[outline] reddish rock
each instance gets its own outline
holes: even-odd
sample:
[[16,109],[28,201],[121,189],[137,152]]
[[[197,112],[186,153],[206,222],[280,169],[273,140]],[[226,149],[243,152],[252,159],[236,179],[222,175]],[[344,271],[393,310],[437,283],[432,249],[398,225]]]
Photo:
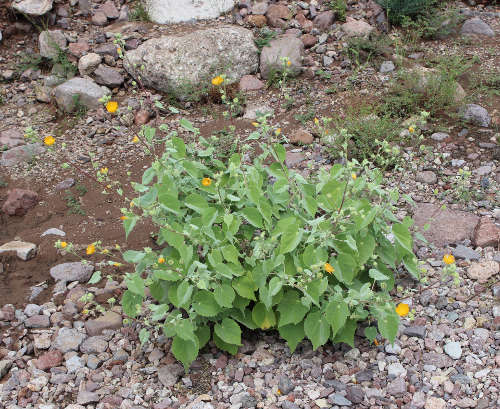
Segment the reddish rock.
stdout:
[[75,43],[70,43],[68,47],[68,51],[73,55],[76,57],[80,57],[84,55],[84,53],[88,52],[90,48],[89,44],[86,42],[77,42]]
[[493,221],[493,220],[487,217],[482,217],[480,221],[477,225],[474,231],[473,242],[476,247],[487,247],[489,246],[498,247],[500,240],[500,228]]
[[246,17],[246,22],[251,25],[255,27],[261,28],[265,26],[267,24],[267,20],[266,16],[262,15],[250,15]]
[[101,26],[105,26],[107,23],[108,22],[106,14],[101,11],[97,11],[92,17],[92,22],[94,25]]
[[133,38],[126,41],[125,46],[126,51],[131,50],[137,49],[140,44],[140,43],[139,39],[137,39]]
[[222,354],[221,354],[215,363],[215,367],[218,369],[224,369],[227,365],[228,359],[226,355]]
[[244,75],[241,79],[239,85],[240,90],[243,91],[248,91],[259,90],[263,88],[264,88],[265,84],[256,77],[252,75]]
[[6,305],[1,309],[0,310],[0,321],[14,321],[15,319],[15,309],[13,305],[10,304]]
[[315,19],[314,20],[314,26],[320,30],[324,31],[328,30],[333,23],[335,18],[335,14],[332,10],[328,10],[317,15]]
[[286,165],[288,168],[292,168],[297,166],[302,162],[305,160],[305,156],[303,152],[295,152],[287,151],[286,153],[286,157],[285,161]]
[[26,214],[28,210],[35,206],[38,202],[38,197],[37,193],[29,190],[18,189],[14,189],[10,191],[9,190],[7,199],[2,207],[2,211],[10,216],[22,216]]
[[119,16],[119,12],[115,5],[113,1],[109,0],[99,7],[99,11],[105,14],[107,18],[112,19],[117,19]]
[[18,129],[14,128],[10,128],[1,132],[0,133],[0,148],[7,146],[8,148],[12,148],[23,144],[24,140],[23,133]]
[[137,126],[145,125],[149,120],[150,119],[150,115],[148,111],[143,109],[138,110],[135,115],[134,121]]
[[298,13],[295,18],[300,25],[302,27],[303,31],[307,32],[307,33],[311,31],[313,27],[313,22],[309,20],[301,13]]
[[312,144],[314,140],[314,139],[313,135],[306,130],[302,129],[297,129],[291,134],[290,139],[290,143],[295,144]]
[[278,5],[274,4],[269,6],[267,10],[266,15],[268,18],[273,18],[284,19],[286,20],[291,18],[291,13],[287,6],[283,5]]
[[122,316],[112,311],[108,311],[102,316],[96,319],[87,321],[85,324],[85,327],[88,335],[91,336],[101,335],[104,330],[115,330],[119,329],[122,325]]
[[309,48],[315,45],[318,41],[318,40],[314,35],[308,34],[304,34],[306,35],[302,35],[300,38],[303,43],[305,48]]
[[41,328],[48,328],[50,325],[50,320],[48,316],[46,315],[35,315],[31,317],[30,317],[24,321],[24,324],[26,328],[32,328],[36,329]]
[[36,360],[34,361],[34,365],[40,370],[44,371],[51,368],[61,365],[63,358],[61,351],[57,350],[53,350],[47,352],[42,355]]

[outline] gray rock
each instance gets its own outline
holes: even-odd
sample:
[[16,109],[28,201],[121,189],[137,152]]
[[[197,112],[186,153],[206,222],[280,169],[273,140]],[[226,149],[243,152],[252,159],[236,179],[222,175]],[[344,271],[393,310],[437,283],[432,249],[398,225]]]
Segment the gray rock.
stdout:
[[180,376],[184,374],[184,370],[182,366],[177,364],[168,364],[158,368],[158,377],[160,382],[167,388],[171,387],[176,384]]
[[428,353],[424,353],[423,356],[423,360],[424,364],[431,365],[432,365],[438,368],[443,368],[453,366],[453,364],[451,360],[446,355],[434,352],[430,352]]
[[54,93],[57,104],[62,109],[67,112],[73,112],[76,108],[75,98],[77,98],[79,103],[89,109],[97,107],[99,104],[99,99],[110,93],[109,90],[98,85],[90,79],[76,77],[56,87]]
[[422,172],[417,172],[416,177],[416,181],[427,184],[435,184],[437,181],[437,177],[435,173],[431,171],[420,171]]
[[35,329],[42,328],[48,328],[50,325],[50,320],[48,316],[44,315],[35,315],[25,320],[24,324],[26,328],[31,328]]
[[67,44],[67,40],[62,31],[56,30],[50,31],[46,30],[41,32],[39,36],[39,47],[40,55],[47,58],[54,58],[58,56],[60,52],[65,50]]
[[381,65],[379,71],[381,73],[387,73],[391,72],[395,70],[395,66],[393,62],[389,60],[390,61],[384,61]]
[[27,304],[24,310],[24,314],[28,317],[29,317],[40,314],[42,307],[36,304]]
[[278,70],[278,71],[283,69],[283,65],[282,58],[287,57],[291,64],[286,68],[291,75],[298,75],[302,70],[302,60],[304,52],[304,47],[303,43],[300,39],[290,35],[285,35],[270,41],[269,45],[264,47],[262,50],[260,60],[260,68],[261,74],[264,79],[268,79],[272,72]]
[[0,147],[6,148],[13,148],[25,144],[25,139],[21,130],[17,128],[9,128],[0,132]]
[[391,382],[387,385],[387,391],[390,395],[398,397],[403,396],[406,392],[406,384],[403,378],[397,378]]
[[95,392],[90,392],[85,390],[81,390],[78,394],[77,396],[77,400],[78,404],[83,405],[99,402],[100,398],[99,399],[99,394]]
[[487,36],[494,37],[495,33],[489,25],[483,21],[478,17],[474,17],[464,22],[464,23],[461,29],[461,34],[474,34]]
[[278,382],[278,387],[281,392],[284,396],[288,394],[294,390],[294,384],[287,375],[281,375]]
[[78,356],[79,355],[75,355],[65,361],[65,365],[67,369],[69,374],[77,372],[81,368],[85,367],[85,362],[83,358]]
[[235,0],[199,0],[195,2],[191,0],[146,0],[146,8],[149,16],[152,21],[159,24],[168,24],[184,22],[193,20],[208,19],[218,18],[220,15],[229,11],[235,6]]
[[230,397],[230,401],[232,405],[239,405],[240,408],[253,408],[256,406],[257,402],[255,398],[247,392],[241,392]]
[[12,361],[8,360],[0,360],[0,380],[8,373],[12,365]]
[[15,252],[18,258],[22,260],[26,261],[34,257],[36,253],[37,248],[35,244],[26,242],[18,241],[12,241],[0,246],[0,254],[5,253],[11,252]]
[[471,383],[471,380],[467,375],[463,374],[456,374],[450,376],[450,380],[453,382],[457,382],[464,385],[467,385]]
[[107,350],[108,346],[108,342],[104,338],[100,336],[94,336],[86,339],[80,346],[80,351],[87,354],[98,354],[103,352]]
[[409,337],[417,337],[423,339],[424,339],[426,334],[426,330],[425,326],[418,326],[414,325],[414,326],[403,327],[403,331],[402,329],[403,334],[408,336]]
[[88,53],[80,58],[78,65],[78,70],[82,76],[92,74],[97,67],[98,67],[102,60],[102,56],[96,53]]
[[388,354],[395,355],[399,355],[401,352],[401,347],[397,344],[386,344],[385,347],[385,352]]
[[63,237],[67,234],[65,232],[59,229],[55,228],[49,228],[51,229],[47,229],[43,234],[42,232],[41,237],[44,237],[48,235],[54,235],[62,237]]
[[342,395],[337,393],[333,393],[328,396],[328,402],[332,404],[332,405],[345,406],[352,406],[352,402],[347,399]]
[[438,133],[433,133],[430,138],[436,141],[440,141],[439,142],[444,140],[450,137],[448,133],[440,132],[436,132]]
[[342,24],[341,28],[345,33],[347,37],[365,37],[369,35],[375,28],[369,24],[362,20],[357,20],[351,17],[346,17],[346,23]]
[[80,332],[76,329],[73,329],[64,327],[60,329],[58,334],[54,342],[54,347],[64,353],[71,351],[77,351],[82,343],[86,339],[86,335]]
[[444,345],[444,350],[448,356],[449,356],[453,359],[457,360],[458,358],[459,360],[462,355],[462,349],[459,342],[449,342]]
[[296,403],[286,400],[282,402],[281,407],[283,409],[300,409],[300,408]]
[[258,52],[253,40],[253,35],[251,31],[237,26],[222,26],[217,28],[200,29],[183,35],[171,35],[149,40],[140,45],[137,49],[127,52],[123,63],[126,70],[136,79],[140,78],[143,84],[161,91],[172,93],[182,99],[192,97],[194,93],[210,86],[211,77],[226,73],[226,83],[230,84],[237,81],[244,75],[256,72],[258,65]]
[[52,9],[53,4],[53,0],[15,0],[12,6],[17,11],[22,14],[26,14],[30,16],[41,16],[45,14]]
[[89,320],[85,322],[85,328],[89,336],[96,336],[101,334],[105,330],[116,330],[122,327],[122,319],[121,315],[115,312],[111,311],[107,311],[104,315],[98,318],[93,320]]
[[388,365],[387,368],[389,378],[392,379],[403,376],[406,376],[407,372],[407,370],[403,367],[401,363],[397,362]]
[[490,115],[486,109],[476,104],[467,104],[462,110],[462,117],[467,121],[469,121],[478,126],[485,127],[489,127],[491,120]]
[[358,386],[349,386],[347,389],[346,398],[353,403],[358,404],[362,402],[363,402],[365,395],[364,389],[362,387]]
[[452,252],[455,258],[459,259],[474,260],[479,260],[480,256],[480,254],[476,251],[469,247],[467,247],[461,244],[458,244],[455,249],[454,248]]
[[258,116],[268,114],[268,113],[272,115],[274,112],[273,108],[267,105],[261,104],[259,105],[248,105],[246,109],[243,118],[245,119],[252,120],[256,120]]
[[45,152],[45,148],[39,144],[34,143],[22,146],[18,146],[3,152],[0,161],[0,165],[7,167],[11,167],[16,165],[20,163],[27,162],[31,161],[34,157],[44,152]]
[[95,81],[99,84],[111,87],[112,88],[118,87],[124,82],[124,78],[119,71],[115,69],[102,64],[101,64],[94,70]]
[[92,275],[95,267],[91,264],[85,264],[81,262],[72,262],[70,263],[66,263],[60,264],[55,266],[50,269],[50,274],[52,278],[57,281],[69,282],[76,281],[83,283],[88,281]]

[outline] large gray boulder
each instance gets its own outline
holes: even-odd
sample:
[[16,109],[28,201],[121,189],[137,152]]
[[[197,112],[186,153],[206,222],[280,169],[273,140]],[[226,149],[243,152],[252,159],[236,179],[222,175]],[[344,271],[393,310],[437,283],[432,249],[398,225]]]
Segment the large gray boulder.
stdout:
[[461,34],[471,34],[482,35],[492,37],[496,36],[494,32],[490,26],[478,17],[475,17],[465,21],[461,29]]
[[160,24],[167,24],[183,22],[193,20],[208,19],[217,18],[223,13],[230,11],[235,6],[235,0],[145,0],[146,9],[151,20]]
[[304,52],[304,46],[302,41],[297,37],[290,35],[286,35],[270,41],[269,45],[262,49],[260,60],[260,68],[261,74],[264,79],[268,79],[273,71],[278,71],[283,69],[283,62],[282,58],[288,58],[290,64],[287,68],[291,75],[298,75],[302,69],[302,60]]
[[488,127],[491,121],[491,117],[486,109],[476,104],[467,104],[461,109],[463,119],[467,121],[471,122],[475,125],[482,127]]
[[55,98],[58,105],[61,109],[67,112],[73,112],[77,107],[76,101],[80,104],[90,109],[99,106],[99,99],[111,92],[106,88],[98,85],[91,79],[77,77],[65,82],[55,88],[54,93]]
[[40,55],[47,58],[53,58],[57,57],[60,52],[66,50],[67,40],[62,31],[56,30],[50,31],[46,30],[41,32],[39,36],[39,45]]
[[53,0],[15,0],[12,5],[12,6],[17,12],[31,16],[41,16],[51,10],[53,5]]
[[258,53],[251,31],[240,27],[232,26],[223,26],[218,28],[203,29],[180,35],[170,35],[146,41],[135,50],[127,52],[124,59],[124,68],[136,79],[145,85],[164,92],[172,93],[181,99],[189,97],[193,92],[197,92],[205,86],[210,84],[210,79],[214,76],[226,73],[227,77],[226,82],[231,83],[236,82],[244,75],[256,72],[258,65]]

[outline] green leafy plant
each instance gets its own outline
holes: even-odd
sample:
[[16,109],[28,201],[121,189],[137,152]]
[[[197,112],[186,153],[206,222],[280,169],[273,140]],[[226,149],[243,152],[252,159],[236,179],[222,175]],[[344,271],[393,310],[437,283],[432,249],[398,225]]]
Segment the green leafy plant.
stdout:
[[398,24],[402,22],[405,17],[413,18],[426,13],[436,5],[436,0],[377,0],[378,4],[386,11],[389,21],[394,24]]
[[[138,196],[131,201],[131,207],[122,209],[125,232],[128,237],[138,221],[145,217],[154,224],[158,249],[129,250],[123,253],[124,260],[135,265],[135,271],[126,275],[127,288],[122,298],[123,311],[131,318],[142,317],[147,326],[161,328],[166,336],[173,338],[171,351],[187,368],[210,339],[221,349],[235,354],[241,344],[242,327],[265,330],[276,329],[293,351],[304,338],[310,339],[315,349],[329,341],[354,343],[354,332],[360,323],[370,323],[364,334],[372,341],[378,334],[394,342],[400,320],[388,293],[394,286],[394,270],[402,263],[413,276],[418,277],[417,260],[412,251],[411,219],[398,220],[393,213],[399,194],[382,188],[383,175],[367,163],[349,162],[346,166],[334,165],[328,172],[324,170],[311,182],[285,166],[285,148],[279,144],[262,144],[262,153],[249,164],[243,164],[239,154],[233,154],[226,163],[213,158],[214,148],[201,149],[194,145],[187,145],[173,131],[165,139],[165,150],[143,174],[141,182],[132,185]],[[263,141],[271,141],[275,131],[262,116],[257,131]],[[200,132],[187,120],[181,119],[179,126],[197,136]],[[141,339],[148,340],[151,332],[145,328],[141,331]],[[145,307],[146,288],[154,301]]]
[[265,46],[268,46],[271,40],[278,35],[274,31],[267,29],[260,29],[260,30],[257,36],[255,37],[254,41],[256,46],[257,46],[259,54]]
[[331,10],[335,11],[337,19],[338,20],[345,23],[346,19],[347,5],[346,0],[331,0],[328,4]]
[[137,0],[134,5],[129,15],[129,20],[132,21],[136,21],[149,22],[150,20],[149,16],[141,0]]

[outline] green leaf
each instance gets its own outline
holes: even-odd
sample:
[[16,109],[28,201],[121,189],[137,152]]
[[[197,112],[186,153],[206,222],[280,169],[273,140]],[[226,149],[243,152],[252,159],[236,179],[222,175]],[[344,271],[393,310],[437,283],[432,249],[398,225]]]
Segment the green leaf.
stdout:
[[126,240],[128,237],[128,236],[130,233],[134,228],[139,218],[140,217],[128,216],[128,218],[124,220],[123,219],[123,224],[125,232]]
[[252,311],[252,318],[255,324],[260,328],[264,330],[268,329],[276,325],[276,318],[273,310],[268,310],[263,303],[256,303]]
[[127,286],[128,290],[142,297],[144,297],[145,293],[145,286],[144,281],[138,273],[134,273],[136,274],[130,274],[125,278],[125,282]]
[[290,324],[297,324],[301,322],[309,309],[301,303],[299,295],[296,291],[290,290],[287,291],[277,307],[280,314],[279,321],[279,327],[281,327]]
[[136,251],[132,250],[128,250],[123,253],[123,258],[126,262],[133,263],[137,263],[141,261],[146,255],[146,253],[144,252]]
[[278,160],[282,163],[285,161],[286,157],[286,151],[284,147],[280,144],[273,144],[273,147],[276,154]]
[[214,326],[214,330],[218,337],[223,341],[228,344],[236,345],[238,346],[242,345],[241,342],[241,330],[238,324],[233,320],[229,318],[224,318],[221,323]]
[[303,340],[305,336],[304,327],[303,323],[299,323],[295,325],[291,324],[283,326],[278,329],[280,335],[287,343],[289,347],[291,353],[293,353],[299,343]]
[[186,280],[186,281],[181,282],[177,288],[176,295],[177,293],[177,307],[182,307],[186,306],[190,302],[192,293],[193,293],[193,286],[188,283],[190,282]]
[[206,317],[212,317],[218,314],[221,310],[212,292],[205,290],[200,290],[195,294],[193,302],[193,307],[196,312],[200,315]]
[[229,263],[239,264],[239,253],[235,246],[231,245],[228,245],[221,248],[222,253],[226,261],[231,262]]
[[343,299],[339,298],[340,299],[330,301],[325,310],[325,315],[326,319],[332,327],[333,336],[335,336],[340,329],[344,326],[348,317],[350,313],[348,305]]
[[180,249],[183,245],[184,243],[184,239],[183,235],[164,228],[160,229],[160,233],[162,237],[167,243],[169,245],[180,251]]
[[185,205],[200,214],[201,214],[207,209],[208,205],[208,204],[204,197],[199,194],[193,193],[186,197],[184,201]]
[[238,346],[233,344],[229,344],[225,342],[214,332],[213,335],[213,340],[216,346],[220,349],[229,352],[230,354],[235,355],[238,351]]
[[381,335],[392,343],[393,343],[397,334],[400,320],[398,315],[395,310],[393,306],[387,306],[389,307],[376,309],[375,316],[377,319],[378,329]]
[[241,297],[255,301],[256,301],[255,294],[257,287],[254,280],[248,275],[244,275],[244,276],[237,278],[233,280],[232,285],[235,290]]
[[153,283],[149,285],[149,289],[152,297],[160,303],[163,304],[168,304],[168,289],[169,283],[165,281],[161,280],[158,280],[153,282]]
[[150,337],[150,331],[143,327],[139,333],[139,339],[142,347],[149,339]]
[[235,297],[235,292],[231,286],[227,284],[221,284],[215,288],[214,292],[215,298],[218,304],[222,307],[231,308]]
[[330,211],[337,211],[342,201],[343,193],[346,185],[335,180],[329,180],[323,187],[320,194],[317,199],[319,206],[325,210]]
[[198,339],[185,340],[178,336],[174,336],[171,348],[171,350],[176,359],[180,361],[183,365],[186,372],[187,371],[192,362],[195,360],[198,354],[199,350]]
[[354,337],[355,331],[357,327],[357,321],[353,319],[348,319],[345,324],[343,328],[335,335],[334,342],[337,343],[344,342],[354,348]]
[[[183,140],[181,138],[177,137],[173,136],[175,137],[172,137],[172,144],[176,151],[177,151],[176,158],[179,159],[186,157],[186,147]],[[188,123],[190,121],[184,120]],[[182,119],[181,121],[181,127],[182,125]]]
[[359,262],[362,265],[366,263],[372,256],[374,252],[376,244],[375,240],[371,234],[367,233],[364,237],[361,237],[356,240],[358,250]]
[[304,323],[304,329],[307,336],[311,341],[313,345],[313,350],[316,350],[320,346],[324,345],[328,340],[330,336],[330,325],[322,315],[320,311],[319,311],[309,313]]
[[372,342],[376,339],[378,332],[376,328],[371,326],[370,327],[366,327],[364,330],[364,334],[367,339],[371,342]]
[[258,209],[254,207],[247,207],[243,209],[242,208],[241,212],[248,222],[254,226],[258,228],[262,228],[263,227],[262,222],[262,217]]
[[283,254],[288,253],[294,250],[300,242],[303,234],[303,231],[297,222],[288,225],[283,232],[280,243],[279,254]]
[[182,319],[176,322],[176,332],[178,336],[185,340],[192,340],[194,337],[194,329],[193,325],[191,321],[187,319]]
[[201,349],[207,344],[210,339],[211,335],[210,327],[207,325],[205,326],[199,327],[195,332],[195,334],[199,341],[199,349]]
[[407,251],[408,253],[413,254],[413,248],[411,235],[407,227],[403,223],[399,223],[392,226],[392,231],[397,243]]
[[385,281],[389,279],[390,277],[387,276],[378,270],[373,268],[369,270],[369,277],[370,277],[376,281]]
[[328,280],[325,276],[324,278],[314,280],[308,283],[305,292],[306,295],[309,296],[312,302],[319,307],[319,299],[321,295],[325,292],[328,286]]
[[303,205],[306,210],[310,216],[314,217],[317,213],[318,205],[317,201],[311,196],[307,195],[306,194],[303,198]]
[[102,278],[102,272],[100,271],[95,271],[88,282],[90,284],[95,284],[99,282]]
[[196,133],[199,131],[198,128],[195,128],[192,123],[188,120],[184,118],[181,118],[179,122],[180,126],[187,130],[191,132]]
[[131,290],[126,290],[123,294],[121,302],[122,302],[122,307],[125,314],[131,318],[135,318],[140,310],[143,301],[143,297],[130,291]]

